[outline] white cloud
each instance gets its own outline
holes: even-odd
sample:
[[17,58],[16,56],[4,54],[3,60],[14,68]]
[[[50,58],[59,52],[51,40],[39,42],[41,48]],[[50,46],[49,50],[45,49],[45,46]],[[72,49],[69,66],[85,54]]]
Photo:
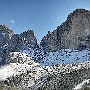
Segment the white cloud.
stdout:
[[14,24],[16,22],[12,19],[11,18],[10,23]]

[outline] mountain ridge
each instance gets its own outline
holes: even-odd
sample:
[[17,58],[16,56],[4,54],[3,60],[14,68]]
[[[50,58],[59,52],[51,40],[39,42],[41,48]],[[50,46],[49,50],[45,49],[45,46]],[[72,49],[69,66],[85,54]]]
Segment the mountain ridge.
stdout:
[[[90,31],[89,24],[90,11],[83,9],[76,9],[73,13],[69,14],[66,21],[59,26],[58,25],[57,29],[52,32],[49,31],[47,35],[43,37],[43,38],[40,44],[37,43],[37,39],[34,34],[33,30],[29,30],[24,32],[20,34],[16,34],[12,33],[12,30],[3,25],[0,25],[0,31],[1,35],[0,36],[0,40],[4,42],[1,43],[0,50],[0,62],[2,66],[0,66],[0,90],[49,90],[77,90],[77,88],[81,89],[87,81],[90,85],[90,48],[89,50],[90,44]],[[79,84],[83,84],[80,88],[77,86],[81,85]],[[3,63],[5,65],[2,65],[2,61]]]
[[[43,38],[40,43],[43,48],[44,48],[46,52],[56,51],[62,49],[69,49],[67,48],[77,49],[90,48],[89,42],[90,40],[89,35],[90,37],[90,26],[89,28],[90,20],[90,11],[83,9],[75,9],[77,10],[73,11],[73,13],[69,14],[66,21],[61,24],[61,25],[57,27],[57,29],[52,32],[47,32],[49,33],[45,36]],[[84,39],[89,39],[87,40]]]
[[[43,58],[43,55],[44,54],[48,53],[49,52],[57,51],[63,49],[73,49],[82,50],[88,48],[90,48],[90,19],[89,20],[90,16],[90,12],[89,10],[81,9],[77,9],[75,10],[71,13],[68,16],[66,21],[61,24],[61,25],[57,27],[57,29],[52,32],[48,31],[48,34],[42,38],[41,43],[40,41],[40,46],[37,42],[37,38],[36,38],[34,33],[33,30],[29,30],[21,33],[22,34],[14,34],[13,31],[4,25],[0,25],[0,31],[2,35],[3,36],[0,36],[2,43],[1,43],[2,45],[0,46],[1,50],[1,59],[5,60],[5,58],[2,58],[6,56],[6,53],[10,52],[14,52],[18,51],[17,52],[25,50],[29,50],[33,51],[36,56],[32,56],[35,57],[33,58],[37,60],[37,58],[39,59]],[[1,32],[3,31],[9,32],[7,34],[7,35]],[[3,37],[6,37],[4,40],[3,41]],[[42,55],[41,51],[42,52],[44,53]],[[38,58],[37,56],[38,53]],[[7,37],[8,36],[8,39]]]

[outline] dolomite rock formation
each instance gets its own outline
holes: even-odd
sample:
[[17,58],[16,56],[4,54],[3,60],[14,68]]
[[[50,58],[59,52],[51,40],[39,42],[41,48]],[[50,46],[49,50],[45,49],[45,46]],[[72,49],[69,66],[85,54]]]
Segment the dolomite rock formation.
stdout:
[[12,30],[4,25],[0,25],[0,62],[3,61],[2,63],[4,63],[4,59],[5,55],[6,47],[8,44],[8,43],[11,39],[13,35],[14,34]]
[[4,25],[0,25],[0,47],[1,47],[9,42],[13,35],[14,34],[12,30]]
[[37,47],[37,40],[34,34],[33,30],[29,30],[24,32],[20,34],[14,34],[12,30],[4,25],[0,25],[0,64],[4,64],[6,61],[7,53],[14,52],[19,52],[20,50],[24,50],[28,48],[31,49],[29,48],[34,49]]
[[26,31],[20,34],[20,36],[21,36],[23,40],[23,44],[24,44],[29,47],[32,48],[36,48],[37,46],[37,40],[33,31],[34,30],[29,30],[27,31]]
[[73,13],[69,14],[66,21],[59,26],[58,25],[57,29],[52,32],[48,32],[48,34],[47,35],[42,38],[44,39],[42,39],[40,44],[42,45],[46,52],[56,51],[62,49],[69,49],[67,48],[76,49],[81,49],[90,48],[90,11],[83,9],[75,9],[77,10],[73,11]]
[[27,30],[29,31],[26,31],[20,34],[21,35],[17,34],[14,34],[12,38],[9,43],[8,50],[8,51],[12,52],[10,51],[19,51],[28,47],[29,48],[33,48],[33,49],[37,47],[37,40],[35,36],[33,31],[31,30]]

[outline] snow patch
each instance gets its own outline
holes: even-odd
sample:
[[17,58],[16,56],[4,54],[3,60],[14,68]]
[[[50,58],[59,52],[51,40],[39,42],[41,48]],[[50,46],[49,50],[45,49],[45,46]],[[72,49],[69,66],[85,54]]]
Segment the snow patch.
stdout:
[[81,83],[75,86],[74,90],[81,90],[79,89],[83,88],[84,84],[88,84],[90,81],[90,79],[86,79],[88,80],[85,80]]

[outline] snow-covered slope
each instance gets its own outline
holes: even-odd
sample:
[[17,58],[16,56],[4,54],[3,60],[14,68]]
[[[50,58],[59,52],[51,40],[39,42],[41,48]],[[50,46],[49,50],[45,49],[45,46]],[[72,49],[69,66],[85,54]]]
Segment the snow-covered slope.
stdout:
[[77,84],[73,90],[79,90],[83,88],[85,84],[86,84],[90,83],[90,79],[86,79],[88,80],[84,80],[81,84],[80,82],[78,85]]
[[[19,52],[13,52],[8,55],[12,55],[7,60],[6,62],[9,64],[0,67],[0,80],[3,80],[14,75],[14,76],[17,75],[21,75],[19,74],[24,73],[28,70],[31,70],[33,73],[34,68],[35,70],[37,73],[38,74],[34,77],[37,79],[37,76],[38,78],[40,73],[38,72],[42,70],[43,71],[44,71],[42,67],[41,67],[39,63],[35,63],[31,58],[31,56],[30,58],[27,54]],[[15,63],[10,63],[9,61],[10,58],[12,60],[16,59],[14,60],[17,60],[13,62]]]
[[64,64],[62,63],[66,64],[70,64],[75,63],[82,62],[90,60],[90,50],[89,49],[81,50],[81,51],[70,49],[63,49],[55,52],[51,52],[46,54],[45,55],[43,49],[38,49],[34,50],[30,49],[31,50],[27,50],[29,49],[21,51],[27,54],[32,57],[34,57],[35,60],[39,63],[44,66],[50,66],[58,64]]
[[[0,81],[4,81],[8,79],[8,78],[17,77],[18,74],[19,77],[17,78],[21,78],[22,74],[24,78],[20,81],[21,83],[19,87],[22,88],[27,88],[25,87],[29,88],[28,87],[36,88],[36,90],[37,90],[37,87],[41,87],[43,85],[48,82],[47,79],[50,76],[48,75],[53,76],[51,75],[56,74],[62,73],[64,74],[72,72],[76,70],[79,70],[83,68],[87,69],[90,68],[90,50],[88,49],[80,51],[77,50],[65,49],[55,52],[51,52],[46,54],[43,53],[45,52],[41,49],[28,49],[24,50],[20,52],[12,52],[8,53],[6,59],[7,57],[6,62],[7,64],[3,66],[0,67]],[[27,83],[27,85],[22,84],[24,83]],[[15,79],[16,81],[18,80],[16,79]],[[34,61],[35,59],[35,63]]]
[[[27,56],[27,54],[19,52],[13,52],[9,54],[12,56],[11,58],[16,60],[16,62],[14,63],[10,63],[6,65],[0,67],[0,81],[8,80],[8,78],[16,77],[19,76],[18,78],[22,77],[22,75],[24,75],[23,77],[25,78],[21,79],[20,88],[22,87],[23,88],[27,88],[25,87],[29,88],[27,87],[37,88],[36,86],[40,87],[46,83],[48,82],[47,79],[49,75],[52,76],[54,74],[58,74],[62,73],[64,74],[72,72],[76,70],[79,70],[84,68],[86,69],[90,68],[90,61],[87,61],[82,63],[74,64],[70,64],[69,61],[68,62],[69,64],[60,64],[53,66],[42,66],[38,63],[37,63],[32,60],[31,61],[31,57]],[[19,55],[18,58],[20,57],[21,57],[24,58],[22,57],[26,58],[25,62],[23,62],[21,58],[20,59],[21,61],[19,62],[14,58],[17,58],[17,55]],[[27,85],[24,85],[24,83],[27,83]],[[77,52],[78,51],[73,51],[76,53],[77,53]],[[68,50],[68,54],[69,52],[71,50]],[[14,81],[16,80],[17,82],[17,77]],[[86,49],[87,55],[89,52],[88,53]],[[49,53],[49,54],[53,56],[53,55]],[[57,58],[53,58],[53,60],[55,59]],[[67,52],[65,51],[64,51],[62,52]],[[61,55],[63,54],[61,53],[60,53]],[[84,49],[84,51],[83,54],[85,51]],[[83,53],[81,52],[80,52],[79,53]],[[66,53],[65,56],[67,55]],[[51,61],[52,63],[52,58]],[[79,54],[77,54],[75,54],[77,55]],[[86,53],[85,54],[86,56]]]
[[45,63],[41,63],[44,65],[51,66],[51,65],[62,64],[72,64],[78,62],[83,62],[89,60],[90,60],[90,50],[88,49],[80,51],[76,50],[66,49],[61,50],[56,52],[51,52],[45,55],[47,56],[44,56],[43,61]]
[[[45,75],[46,72],[45,71],[39,64],[33,62],[32,65],[25,64],[21,64],[11,63],[8,65],[4,66],[0,68],[0,81],[4,81],[9,79],[7,78],[11,78],[14,77],[14,78],[18,76],[24,75],[22,76],[25,78],[21,79],[20,83],[21,81],[21,86],[19,86],[24,88],[27,87],[27,88],[33,86],[34,85],[36,80],[40,79],[43,75]],[[20,77],[19,77],[16,79],[16,81],[14,80],[15,83],[19,78],[20,80]],[[24,85],[24,83],[26,83],[27,82],[27,85]],[[29,74],[26,73],[29,72]],[[25,81],[26,79],[27,81]]]

